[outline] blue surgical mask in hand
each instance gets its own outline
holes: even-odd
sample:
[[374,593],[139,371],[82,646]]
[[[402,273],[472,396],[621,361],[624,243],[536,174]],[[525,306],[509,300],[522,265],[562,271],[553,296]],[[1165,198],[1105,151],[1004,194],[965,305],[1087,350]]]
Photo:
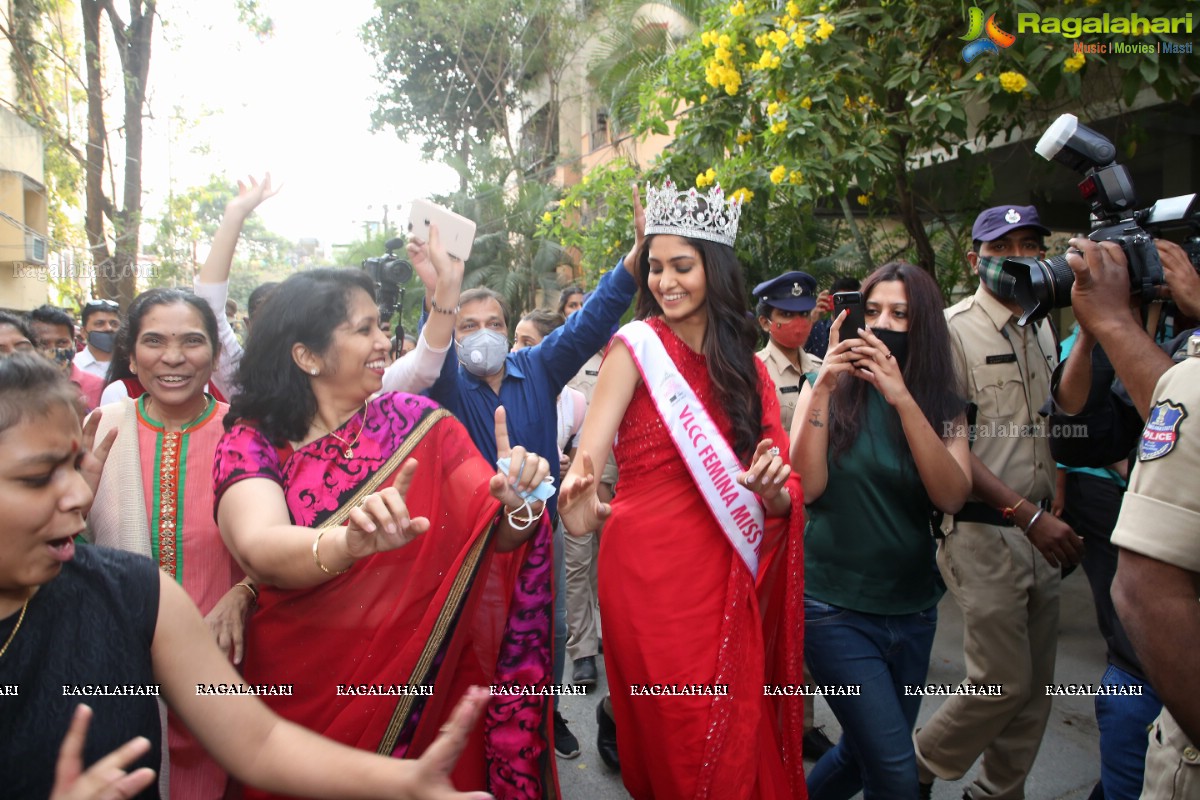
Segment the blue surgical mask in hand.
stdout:
[[[545,502],[557,492],[552,477],[548,474],[542,482],[527,492],[517,492],[527,504],[540,501]],[[500,472],[506,475],[510,469],[511,459],[507,457],[496,460],[497,466]]]

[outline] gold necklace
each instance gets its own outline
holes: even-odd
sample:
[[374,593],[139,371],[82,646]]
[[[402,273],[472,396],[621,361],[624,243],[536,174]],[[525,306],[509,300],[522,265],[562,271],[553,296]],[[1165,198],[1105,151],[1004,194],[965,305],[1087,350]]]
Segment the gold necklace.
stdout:
[[0,647],[0,658],[3,657],[21,626],[24,618],[31,598],[27,598],[22,606],[21,611],[15,626],[2,647]]
[[365,419],[367,408],[365,403],[362,410],[362,423],[358,432],[349,443],[335,432],[327,429],[322,425],[314,420],[314,424],[320,429],[325,431],[327,435],[331,435],[341,443],[344,447],[343,454],[346,459],[351,459],[355,456],[353,448],[360,437],[365,427]]

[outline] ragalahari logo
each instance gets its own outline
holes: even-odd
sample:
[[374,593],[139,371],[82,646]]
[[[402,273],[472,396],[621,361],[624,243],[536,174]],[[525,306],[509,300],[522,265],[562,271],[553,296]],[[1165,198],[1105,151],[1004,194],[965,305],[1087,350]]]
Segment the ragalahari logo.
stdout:
[[969,63],[979,56],[988,53],[998,53],[1000,49],[1010,47],[1015,41],[1017,37],[1000,29],[996,22],[995,13],[988,17],[985,25],[983,11],[977,7],[973,7],[969,9],[967,20],[969,25],[968,33],[960,38],[969,42],[962,50],[962,56],[965,62]]

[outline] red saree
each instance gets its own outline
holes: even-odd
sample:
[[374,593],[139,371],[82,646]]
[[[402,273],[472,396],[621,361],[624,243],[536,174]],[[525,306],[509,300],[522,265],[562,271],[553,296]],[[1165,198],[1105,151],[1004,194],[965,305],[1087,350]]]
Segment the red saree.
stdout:
[[[491,544],[499,506],[487,490],[494,469],[481,458],[460,422],[422,397],[387,393],[370,402],[364,422],[355,417],[337,433],[355,444],[353,460],[344,458],[340,441],[328,436],[296,450],[276,451],[253,426],[236,425],[220,444],[214,468],[218,496],[236,480],[267,476],[283,486],[294,524],[313,527],[340,525],[362,496],[390,484],[401,463],[411,456],[421,464],[406,498],[412,515],[429,517],[431,530],[403,548],[360,560],[347,573],[307,591],[284,591],[263,587],[258,608],[248,626],[244,677],[249,684],[291,684],[292,695],[263,698],[281,716],[349,745],[399,757],[418,755],[427,747],[469,685],[543,688],[550,683],[550,530],[545,523],[531,541],[513,553],[497,554]],[[529,695],[496,697],[452,776],[458,789],[488,790],[498,798],[557,798],[555,765],[547,734],[551,697]]]
[[[802,685],[803,584],[802,569],[802,507],[797,501],[788,519],[768,519],[768,535],[758,575],[751,575],[710,513],[643,384],[637,388],[621,425],[615,450],[620,473],[617,495],[600,545],[599,588],[605,640],[605,660],[617,729],[623,781],[634,798],[740,800],[806,797],[801,751],[803,697],[765,697],[764,683]],[[728,440],[731,429],[725,412],[715,403],[704,357],[691,351],[661,321],[651,320],[669,355]],[[787,452],[773,385],[758,361],[766,438],[773,438]],[[654,695],[657,686],[727,686],[724,695]],[[798,477],[788,482],[792,498],[801,498]]]

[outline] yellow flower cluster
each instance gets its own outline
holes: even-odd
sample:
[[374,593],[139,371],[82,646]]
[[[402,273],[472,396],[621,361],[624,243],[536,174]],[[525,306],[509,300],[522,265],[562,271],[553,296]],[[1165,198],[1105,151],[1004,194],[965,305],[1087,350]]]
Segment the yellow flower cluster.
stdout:
[[551,212],[547,211],[542,216],[542,221],[547,224],[552,223],[553,219]]
[[1086,59],[1084,53],[1080,52],[1069,58],[1063,62],[1063,68],[1064,72],[1069,73],[1079,72],[1085,64]]
[[707,103],[708,99],[709,99],[707,94],[702,94],[699,100],[701,104],[703,104]]
[[786,7],[786,12],[789,17],[798,17],[800,14],[799,6],[792,0],[788,0]]
[[806,96],[800,102],[800,107],[806,110],[810,110],[813,104],[810,97]]
[[817,29],[814,34],[814,39],[822,43],[828,40],[829,36],[836,30],[835,26],[826,19],[825,15],[818,18]]
[[741,145],[747,143],[753,139],[753,134],[747,131],[741,131],[736,135],[735,139],[737,144]]
[[788,178],[789,182],[794,185],[798,185],[803,183],[803,178],[802,173],[798,170],[791,172]]
[[735,191],[730,196],[730,200],[739,200],[744,204],[749,202],[753,199],[754,193],[745,187],[741,187]]
[[730,6],[729,13],[733,16],[741,16],[745,14],[746,9],[744,3],[740,0],[739,1]]
[[703,46],[716,48],[713,59],[706,63],[706,81],[712,88],[723,87],[727,94],[736,95],[740,88],[742,79],[734,61],[733,49],[743,54],[745,50],[743,45],[737,44],[729,34],[722,34],[712,31],[704,31],[701,36]]
[[772,133],[779,134],[784,132],[788,126],[788,122],[786,119],[782,119],[773,123],[769,128]]
[[769,103],[766,110],[768,115],[772,116],[778,112],[779,108],[779,102],[774,102]]
[[1009,71],[999,74],[999,80],[1001,87],[1005,92],[1012,93],[1021,93],[1026,87],[1028,82],[1026,78],[1018,72]]
[[770,50],[763,50],[759,60],[754,66],[759,69],[778,69],[781,64],[781,58],[777,55],[772,54]]
[[769,177],[773,184],[780,184],[787,178],[788,170],[784,165],[777,165],[771,172]]
[[974,80],[978,82],[984,80],[985,76],[983,72],[975,73]]
[[868,207],[873,197],[872,191],[867,193],[861,194],[856,198],[858,204],[864,207]]
[[705,172],[699,173],[696,177],[696,187],[701,188],[711,185],[716,181],[716,174],[714,168],[708,168]]

